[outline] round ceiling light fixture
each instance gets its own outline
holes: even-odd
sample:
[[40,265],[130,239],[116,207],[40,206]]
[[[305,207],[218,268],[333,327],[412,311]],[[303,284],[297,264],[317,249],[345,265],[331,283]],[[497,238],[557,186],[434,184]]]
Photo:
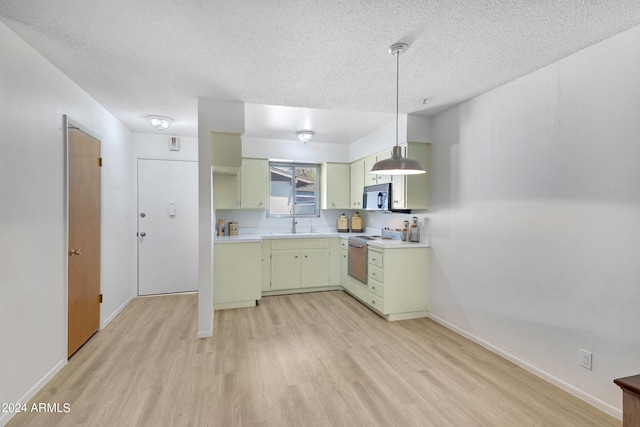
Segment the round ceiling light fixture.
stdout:
[[296,134],[299,140],[300,141],[304,143],[310,142],[313,138],[315,134],[313,131],[307,130],[304,130],[296,132]]
[[170,118],[162,116],[155,115],[151,115],[146,117],[149,122],[155,129],[160,130],[164,130],[168,128],[173,122],[174,121]]
[[392,151],[392,157],[387,159],[382,160],[374,164],[369,173],[381,175],[406,175],[421,174],[426,172],[424,166],[419,162],[415,160],[403,157],[401,148],[398,144],[399,100],[399,55],[405,53],[409,46],[404,43],[395,43],[389,47],[389,52],[396,57],[396,133],[395,137],[396,141]]

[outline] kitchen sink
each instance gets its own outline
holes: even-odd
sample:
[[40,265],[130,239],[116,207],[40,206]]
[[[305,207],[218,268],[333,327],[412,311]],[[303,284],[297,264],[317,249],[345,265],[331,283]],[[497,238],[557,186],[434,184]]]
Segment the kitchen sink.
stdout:
[[298,232],[294,233],[290,232],[273,232],[269,234],[275,236],[314,236],[323,235],[323,233],[319,232]]

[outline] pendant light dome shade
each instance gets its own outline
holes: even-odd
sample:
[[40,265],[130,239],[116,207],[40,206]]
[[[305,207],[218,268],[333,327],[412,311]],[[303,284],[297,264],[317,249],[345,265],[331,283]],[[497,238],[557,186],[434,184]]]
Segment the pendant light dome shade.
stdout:
[[426,172],[425,168],[423,167],[421,163],[415,160],[403,157],[401,154],[401,147],[394,145],[392,157],[387,159],[384,159],[374,164],[370,172],[374,174],[391,175],[408,175],[421,174]]
[[423,165],[419,162],[415,160],[402,157],[402,151],[398,144],[399,100],[399,56],[408,49],[408,45],[404,43],[396,43],[389,47],[389,52],[396,57],[396,135],[396,143],[393,149],[391,158],[382,160],[374,164],[370,173],[380,175],[412,175],[425,173],[426,171]]

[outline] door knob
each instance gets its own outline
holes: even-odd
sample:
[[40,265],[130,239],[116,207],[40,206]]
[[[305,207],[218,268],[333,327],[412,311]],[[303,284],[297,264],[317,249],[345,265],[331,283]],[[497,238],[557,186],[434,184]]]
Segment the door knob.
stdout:
[[140,235],[141,237],[145,237],[146,235],[146,233],[145,232],[141,232]]
[[81,250],[79,249],[69,249],[68,253],[69,253],[70,256],[77,255],[81,255]]

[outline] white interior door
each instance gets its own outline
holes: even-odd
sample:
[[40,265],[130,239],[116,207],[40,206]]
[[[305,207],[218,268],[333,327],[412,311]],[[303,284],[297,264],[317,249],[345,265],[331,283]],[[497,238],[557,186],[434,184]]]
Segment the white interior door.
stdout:
[[191,161],[178,161],[138,159],[138,295],[144,295],[196,291],[198,284],[198,163]]

